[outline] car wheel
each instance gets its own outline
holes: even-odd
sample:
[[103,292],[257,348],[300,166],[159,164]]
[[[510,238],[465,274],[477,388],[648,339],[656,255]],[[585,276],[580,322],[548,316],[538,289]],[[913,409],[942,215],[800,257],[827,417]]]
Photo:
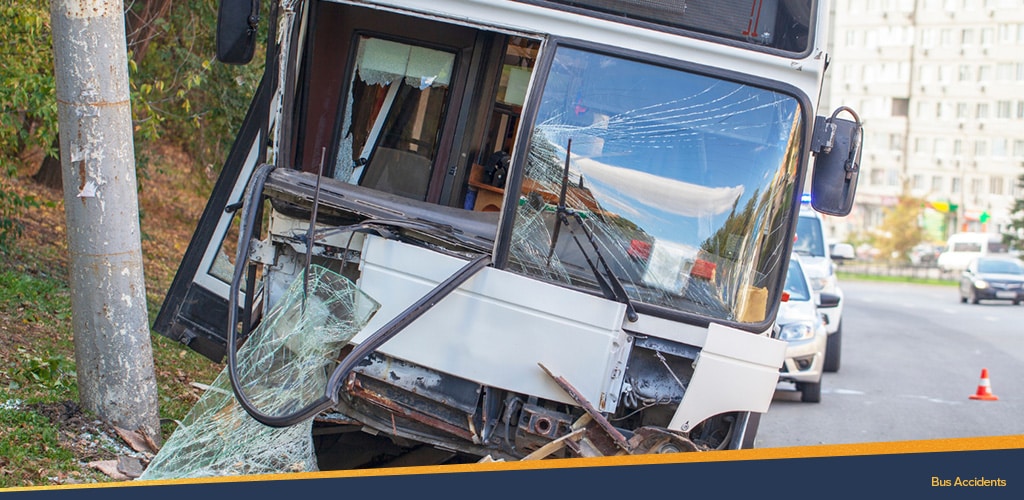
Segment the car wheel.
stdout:
[[967,297],[963,294],[963,289],[961,286],[958,291],[959,298],[961,303],[967,303],[968,301]]
[[979,300],[973,287],[969,290],[969,300],[971,304],[979,304],[980,300]]
[[824,361],[823,370],[830,373],[838,372],[840,367],[841,351],[841,342],[842,326],[841,321],[836,331],[827,337],[827,342]]
[[801,391],[801,402],[819,403],[821,399],[821,381],[818,382],[814,383],[801,383],[797,384],[797,389]]

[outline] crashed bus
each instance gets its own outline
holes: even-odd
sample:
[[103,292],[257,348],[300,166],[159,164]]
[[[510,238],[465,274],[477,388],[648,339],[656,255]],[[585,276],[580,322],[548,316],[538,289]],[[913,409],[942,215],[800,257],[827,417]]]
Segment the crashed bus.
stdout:
[[[818,211],[842,217],[851,209],[859,172],[861,125],[852,109],[819,114],[818,103],[827,64],[828,3],[815,0],[363,0],[281,0],[262,13],[256,0],[222,0],[218,20],[218,59],[240,65],[253,57],[259,23],[267,22],[265,74],[155,323],[155,330],[218,362],[226,359],[235,395],[246,412],[268,427],[286,427],[312,418],[320,444],[363,446],[372,438],[376,450],[339,459],[339,468],[461,460],[596,456],[749,448],[774,394],[786,345],[772,335],[804,191]],[[370,311],[338,349],[314,366],[323,383],[314,397],[273,413],[247,396],[236,354],[263,324],[288,325],[276,307],[301,282],[301,314],[324,272],[358,289],[352,310]]]

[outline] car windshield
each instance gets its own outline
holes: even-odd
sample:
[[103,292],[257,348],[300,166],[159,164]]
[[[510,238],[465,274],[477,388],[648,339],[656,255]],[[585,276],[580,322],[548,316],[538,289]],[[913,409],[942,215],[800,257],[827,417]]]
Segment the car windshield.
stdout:
[[1024,274],[1024,268],[1017,262],[1009,260],[999,260],[985,259],[978,261],[978,270],[980,273],[999,274],[1015,274],[1017,275]]
[[800,263],[794,260],[790,262],[784,289],[789,295],[789,300],[798,301],[808,301],[811,297]]
[[520,200],[515,214],[508,267],[538,278],[584,288],[606,288],[596,276],[603,260],[632,301],[724,320],[755,323],[767,320],[767,305],[777,301],[778,268],[787,261],[779,253],[785,249],[803,135],[801,104],[792,96],[764,88],[675,69],[561,46],[555,55],[530,136]]
[[797,236],[794,245],[794,251],[801,255],[817,257],[824,257],[824,252],[822,230],[819,219],[812,217],[799,217],[797,228]]

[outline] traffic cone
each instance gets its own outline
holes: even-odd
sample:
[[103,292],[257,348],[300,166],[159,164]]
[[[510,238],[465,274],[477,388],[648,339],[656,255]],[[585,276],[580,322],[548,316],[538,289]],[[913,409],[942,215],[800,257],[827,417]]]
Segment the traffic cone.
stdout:
[[991,391],[990,383],[987,369],[982,369],[981,376],[981,380],[978,386],[976,394],[969,396],[969,399],[976,400],[988,400],[993,401],[999,399]]

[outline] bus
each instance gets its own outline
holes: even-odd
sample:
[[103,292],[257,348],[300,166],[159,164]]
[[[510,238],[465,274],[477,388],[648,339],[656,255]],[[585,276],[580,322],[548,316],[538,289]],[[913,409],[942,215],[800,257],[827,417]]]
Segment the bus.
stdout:
[[[750,448],[777,386],[786,346],[773,333],[805,186],[815,210],[842,217],[851,210],[858,178],[862,129],[855,111],[845,107],[819,114],[818,103],[828,62],[829,2],[816,0],[279,0],[261,13],[258,0],[221,0],[217,32],[218,60],[245,65],[258,53],[266,59],[264,75],[155,322],[155,330],[226,366],[239,406],[269,428],[312,421],[321,446],[373,447],[374,453],[349,453],[339,468],[489,459],[563,458]],[[317,385],[306,399],[294,397],[292,379],[263,382],[277,392],[257,399],[247,378],[288,362],[294,350],[311,345],[330,352],[303,367]],[[282,336],[294,329],[309,333],[280,343],[286,353],[263,365],[239,354],[260,336]],[[318,337],[323,330],[342,331],[330,344]],[[257,40],[264,21],[269,35]]]

